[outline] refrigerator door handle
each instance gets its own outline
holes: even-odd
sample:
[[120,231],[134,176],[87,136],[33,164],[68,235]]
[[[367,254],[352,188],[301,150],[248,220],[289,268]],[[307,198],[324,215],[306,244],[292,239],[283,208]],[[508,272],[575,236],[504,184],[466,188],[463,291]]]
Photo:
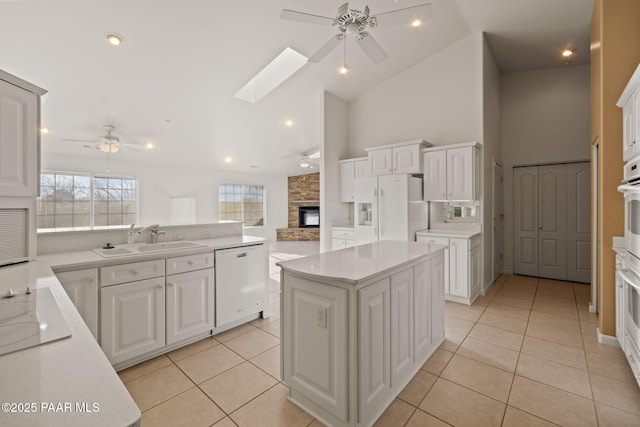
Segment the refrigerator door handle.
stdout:
[[[380,238],[382,238],[383,232],[383,224],[381,212],[378,212],[379,216],[378,214],[379,220],[378,219],[379,225],[379,230]],[[379,201],[379,206],[382,206],[383,204],[383,191],[381,188],[379,191],[379,198],[378,203]]]
[[372,216],[372,226],[374,231],[374,235],[377,236],[378,234],[378,229],[377,224],[378,220],[377,201],[377,191],[375,188],[373,191]]

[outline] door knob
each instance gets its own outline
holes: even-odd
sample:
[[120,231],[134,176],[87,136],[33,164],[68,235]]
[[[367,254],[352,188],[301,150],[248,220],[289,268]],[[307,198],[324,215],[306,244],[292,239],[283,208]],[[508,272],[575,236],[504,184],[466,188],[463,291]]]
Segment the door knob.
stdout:
[[541,230],[543,229],[543,226],[538,226],[538,229]]

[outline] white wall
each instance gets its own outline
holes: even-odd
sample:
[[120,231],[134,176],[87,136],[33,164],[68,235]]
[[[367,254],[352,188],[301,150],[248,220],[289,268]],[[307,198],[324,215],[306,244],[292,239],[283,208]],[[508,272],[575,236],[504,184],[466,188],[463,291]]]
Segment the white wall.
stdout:
[[483,71],[483,87],[482,91],[483,113],[483,140],[484,144],[482,152],[483,160],[483,197],[484,202],[482,218],[484,234],[483,243],[484,285],[486,289],[493,281],[493,202],[494,198],[493,177],[493,162],[502,164],[501,119],[501,74],[490,47],[487,42],[485,37],[482,37]]
[[422,138],[436,145],[441,145],[482,140],[482,83],[480,33],[473,33],[361,95],[349,104],[349,157],[358,157],[367,155],[363,148]]
[[502,156],[504,164],[504,182],[505,234],[504,242],[505,272],[513,273],[513,166],[552,163],[581,160],[588,160],[590,156],[589,132],[590,128],[590,65],[583,65],[503,74],[502,80]]
[[[266,195],[266,223],[264,227],[248,228],[244,229],[244,234],[258,236],[276,240],[276,228],[287,228],[287,176],[251,174],[214,170],[134,163],[122,160],[124,153],[113,156],[110,165],[111,174],[137,177],[139,185],[139,224],[146,225],[157,223],[164,225],[169,224],[169,200],[174,197],[192,197],[196,199],[196,223],[210,223],[218,221],[218,185],[227,183],[264,185]],[[42,170],[49,170],[92,173],[107,173],[107,162],[105,156],[94,159],[76,158],[70,156],[48,155],[42,158]]]
[[325,92],[323,96],[323,120],[324,126],[323,145],[321,151],[320,195],[321,223],[321,230],[320,247],[322,252],[331,250],[331,225],[337,223],[344,223],[348,217],[348,204],[340,202],[340,171],[338,160],[348,158],[348,127],[349,123],[348,110],[348,103],[335,96]]

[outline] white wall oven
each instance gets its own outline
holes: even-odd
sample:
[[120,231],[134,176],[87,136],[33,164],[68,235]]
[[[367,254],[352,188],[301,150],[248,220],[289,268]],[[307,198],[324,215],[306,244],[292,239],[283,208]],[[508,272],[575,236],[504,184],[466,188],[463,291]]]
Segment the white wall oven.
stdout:
[[627,163],[624,170],[624,183],[617,189],[624,194],[625,202],[625,244],[628,252],[640,259],[640,155]]

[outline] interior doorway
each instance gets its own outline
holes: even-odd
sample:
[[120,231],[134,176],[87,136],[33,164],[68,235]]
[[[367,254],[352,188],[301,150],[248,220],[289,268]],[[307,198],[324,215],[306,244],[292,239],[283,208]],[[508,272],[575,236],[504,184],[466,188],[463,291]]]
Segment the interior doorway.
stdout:
[[593,144],[592,161],[592,216],[592,258],[591,289],[591,302],[589,306],[589,311],[593,313],[597,313],[599,293],[599,262],[600,258],[599,223],[599,189],[598,185],[599,169],[599,139]]
[[591,279],[591,250],[590,195],[591,175],[589,162],[570,163],[520,167],[514,168],[514,273],[553,279],[589,283]]
[[503,167],[494,160],[493,165],[493,207],[492,211],[493,215],[493,234],[492,255],[493,259],[492,268],[492,278],[494,282],[504,269],[503,250],[504,217],[503,200]]

